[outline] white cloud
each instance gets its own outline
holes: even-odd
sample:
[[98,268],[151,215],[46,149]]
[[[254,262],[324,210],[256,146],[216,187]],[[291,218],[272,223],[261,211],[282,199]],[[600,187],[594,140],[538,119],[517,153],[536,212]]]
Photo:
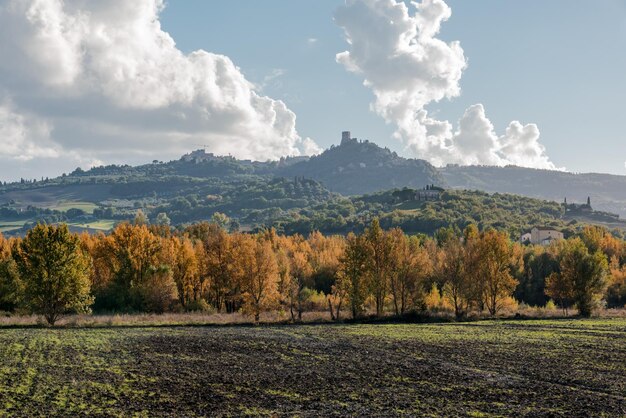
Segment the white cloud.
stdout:
[[376,98],[371,108],[389,123],[394,123],[397,128],[395,135],[419,156],[430,160],[436,164],[452,163],[502,165],[513,164],[545,168],[555,168],[545,154],[545,148],[538,142],[539,132],[536,125],[523,125],[513,121],[503,137],[498,137],[482,106],[478,104],[467,109],[455,133],[451,122],[436,119],[428,115],[427,106],[445,99],[452,99],[461,95],[460,80],[468,63],[459,42],[445,42],[437,38],[442,23],[450,18],[451,10],[443,0],[426,0],[411,3],[411,10],[403,1],[389,0],[346,0],[346,4],[338,9],[335,15],[335,22],[344,29],[346,39],[350,46],[348,51],[337,54],[337,61],[349,71],[363,76],[365,86],[371,88]]
[[[96,2],[76,0],[6,0],[0,7],[0,97],[9,97],[16,113],[31,114],[47,123],[49,141],[55,143],[55,149],[108,160],[127,158],[131,155],[177,156],[197,143],[208,144],[213,151],[229,153],[242,158],[267,159],[319,149],[308,139],[302,139],[296,129],[296,116],[283,102],[261,95],[228,57],[199,50],[186,55],[179,50],[170,35],[162,30],[158,16],[164,5],[163,0],[100,0]],[[26,136],[34,148],[48,149],[41,138],[26,131]]]
[[307,39],[307,43],[310,45],[313,45],[317,43],[318,41],[318,39],[313,37],[311,37]]
[[58,146],[50,141],[50,127],[43,121],[34,118],[28,119],[24,116],[15,112],[10,103],[0,104],[0,159],[6,159],[13,158],[22,161],[28,161],[38,157],[49,158],[55,158],[59,156],[59,151]]

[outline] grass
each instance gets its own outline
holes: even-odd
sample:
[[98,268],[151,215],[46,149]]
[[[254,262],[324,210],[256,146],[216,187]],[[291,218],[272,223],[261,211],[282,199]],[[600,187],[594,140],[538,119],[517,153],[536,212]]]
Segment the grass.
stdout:
[[0,232],[8,232],[22,228],[26,223],[30,222],[30,220],[8,221],[0,220]]
[[81,209],[87,213],[91,215],[98,206],[92,202],[72,201],[60,201],[55,203],[49,207],[50,209],[57,210],[64,212],[68,211],[70,209]]
[[108,231],[112,229],[115,225],[115,224],[120,221],[112,220],[101,219],[92,222],[84,223],[71,223],[67,225],[69,225],[82,228],[98,230],[104,231]]
[[93,328],[0,328],[0,416],[96,415],[101,416],[295,416],[401,416],[624,416],[626,409],[626,318],[504,321],[481,321],[470,323],[414,324],[203,327],[165,326],[174,316],[163,317],[163,326],[146,326],[156,319],[144,316],[142,320],[119,327],[101,326]]

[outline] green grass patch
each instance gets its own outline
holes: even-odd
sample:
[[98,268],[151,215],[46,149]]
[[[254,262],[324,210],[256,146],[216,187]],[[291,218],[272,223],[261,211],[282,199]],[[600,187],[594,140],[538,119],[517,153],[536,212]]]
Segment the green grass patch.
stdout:
[[92,202],[72,201],[59,201],[59,202],[49,207],[50,209],[57,210],[64,212],[68,211],[70,209],[81,209],[87,213],[91,215],[98,206]]
[[114,220],[100,219],[102,220],[96,220],[92,222],[80,223],[70,223],[69,225],[82,228],[99,230],[106,231],[113,229],[113,228],[118,221]]

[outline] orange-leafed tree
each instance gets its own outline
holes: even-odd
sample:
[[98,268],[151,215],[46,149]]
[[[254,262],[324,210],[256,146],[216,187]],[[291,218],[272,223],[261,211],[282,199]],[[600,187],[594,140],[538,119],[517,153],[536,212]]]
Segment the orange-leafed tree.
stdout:
[[448,241],[444,246],[442,250],[442,256],[438,265],[437,274],[443,284],[443,295],[454,308],[456,318],[460,319],[467,313],[471,299],[471,289],[469,280],[469,276],[466,271],[466,254],[464,245],[458,239]]
[[19,239],[6,239],[0,232],[0,310],[8,311],[12,311],[19,305],[22,300],[23,288],[14,259],[12,257],[12,247],[18,247]]
[[364,234],[369,252],[370,259],[369,268],[370,290],[375,302],[377,316],[382,316],[383,314],[389,288],[389,277],[392,261],[392,243],[388,233],[381,228],[378,219],[374,219],[369,227]]
[[164,256],[163,263],[169,266],[173,280],[176,284],[179,301],[183,307],[188,307],[191,302],[195,302],[201,294],[200,281],[198,271],[198,262],[194,246],[191,240],[187,238],[171,237],[173,238],[164,238],[162,244]]
[[252,236],[242,236],[238,244],[237,262],[241,265],[241,288],[243,292],[244,307],[244,311],[253,315],[255,322],[259,322],[261,312],[275,307],[278,300],[277,284],[278,280],[278,268],[275,255],[269,241]]
[[506,233],[488,230],[476,238],[473,268],[475,268],[475,278],[480,281],[483,294],[484,305],[492,316],[496,315],[501,308],[504,300],[512,295],[518,282],[512,275],[512,270],[521,268],[522,263],[521,254],[511,243]]
[[393,302],[395,314],[402,315],[406,313],[408,309],[415,308],[418,306],[423,295],[423,281],[430,274],[432,265],[426,251],[420,247],[420,241],[415,237],[407,237],[400,228],[396,228],[389,232],[389,237],[391,241],[392,255],[390,260],[389,277],[389,287]]
[[346,281],[341,278],[339,273],[341,262],[345,249],[345,238],[340,236],[325,236],[316,231],[309,236],[308,241],[311,248],[311,252],[310,261],[312,269],[312,283],[317,290],[325,293],[332,320],[339,319],[343,303],[347,295],[347,290]]

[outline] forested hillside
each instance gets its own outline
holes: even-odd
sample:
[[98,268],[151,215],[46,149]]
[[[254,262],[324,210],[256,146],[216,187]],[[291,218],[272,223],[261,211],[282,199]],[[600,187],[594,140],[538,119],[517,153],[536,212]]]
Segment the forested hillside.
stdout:
[[461,166],[451,165],[440,169],[447,185],[454,188],[480,190],[491,192],[510,193],[562,202],[566,198],[571,202],[583,203],[590,196],[594,208],[619,214],[626,218],[626,176],[593,173],[579,174],[559,171],[541,170],[513,166],[503,167],[475,166]]
[[[259,162],[216,156],[200,150],[166,163],[158,161],[139,166],[115,165],[97,167],[86,171],[79,169],[56,178],[29,179],[0,185],[0,232],[22,234],[36,222],[68,222],[73,230],[110,230],[117,222],[133,219],[140,209],[151,222],[168,223],[175,226],[211,219],[216,212],[231,218],[233,228],[252,230],[273,226],[285,233],[308,233],[315,230],[332,233],[360,231],[376,216],[384,227],[400,227],[407,232],[432,234],[440,228],[462,229],[472,222],[482,228],[492,227],[507,231],[512,238],[535,225],[550,225],[570,234],[576,231],[580,223],[596,223],[611,229],[623,229],[626,224],[615,217],[596,212],[565,213],[560,203],[566,197],[572,202],[584,202],[589,195],[593,208],[622,213],[626,212],[626,177],[589,174],[585,175],[511,167],[446,167],[439,172],[426,161],[403,158],[370,142],[349,139],[315,157],[284,158],[279,161]],[[417,191],[428,185],[448,186],[458,189],[485,190],[497,194],[447,190],[438,201],[420,202],[414,199]],[[536,196],[547,201],[511,195]]]
[[330,190],[345,195],[359,195],[397,188],[407,187],[420,188],[427,184],[444,185],[444,179],[434,166],[424,160],[403,158],[386,148],[382,148],[372,142],[352,140],[342,142],[340,146],[334,146],[319,155],[295,164],[277,169],[277,174],[287,176],[302,176],[315,179],[322,183]]

